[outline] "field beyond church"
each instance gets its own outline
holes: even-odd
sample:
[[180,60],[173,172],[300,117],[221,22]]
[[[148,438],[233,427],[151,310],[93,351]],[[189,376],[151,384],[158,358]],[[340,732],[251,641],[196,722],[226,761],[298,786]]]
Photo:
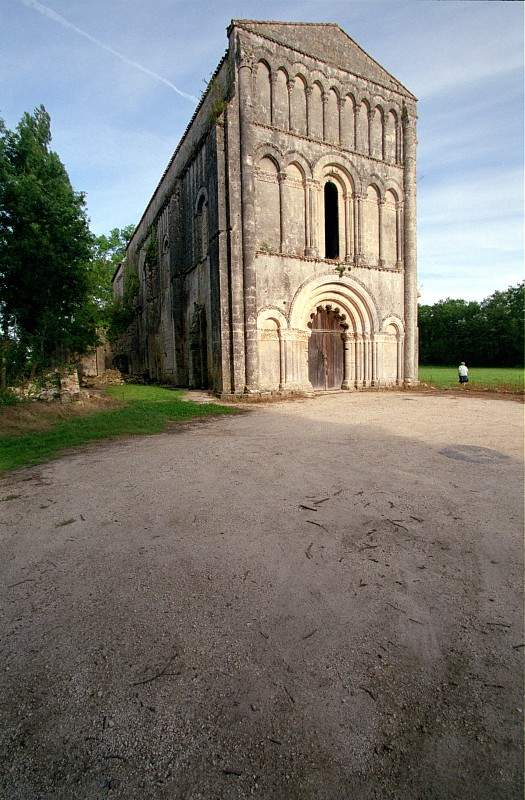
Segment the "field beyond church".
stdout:
[[[472,389],[519,393],[524,393],[524,368],[501,368],[469,367],[469,384],[464,388],[468,390]],[[458,366],[435,366],[419,365],[419,378],[420,382],[445,389],[460,387],[458,381]]]

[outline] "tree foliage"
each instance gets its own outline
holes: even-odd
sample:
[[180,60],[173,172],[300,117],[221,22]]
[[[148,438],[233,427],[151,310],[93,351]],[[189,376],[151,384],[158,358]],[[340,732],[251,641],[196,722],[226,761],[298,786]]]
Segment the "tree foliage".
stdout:
[[74,190],[59,156],[51,150],[50,116],[41,105],[31,114],[25,113],[14,131],[9,130],[0,122],[0,321],[2,329],[3,379],[8,364],[13,372],[43,369],[59,360],[67,352],[81,353],[96,342],[97,319],[94,306],[88,302],[93,280],[90,271],[92,238],[88,225],[84,195]]
[[447,299],[431,305],[420,305],[419,310],[419,332],[420,360],[422,364],[441,365],[455,364],[463,361],[478,366],[497,366],[501,367],[522,366],[524,358],[524,308],[525,288],[523,282],[504,291],[497,291],[481,302]]
[[111,325],[114,312],[115,301],[113,297],[112,280],[115,271],[119,264],[124,258],[127,245],[133,233],[135,225],[128,225],[121,229],[115,227],[106,235],[104,234],[94,237],[92,253],[92,259],[90,263],[90,301],[97,311],[99,320],[98,327],[105,332]]

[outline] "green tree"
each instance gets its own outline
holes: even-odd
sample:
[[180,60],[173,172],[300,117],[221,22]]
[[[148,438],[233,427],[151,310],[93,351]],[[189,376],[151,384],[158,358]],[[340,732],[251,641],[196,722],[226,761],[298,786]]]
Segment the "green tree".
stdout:
[[419,306],[419,327],[420,359],[422,364],[443,365],[455,364],[463,360],[476,366],[522,366],[524,355],[524,282],[503,291],[498,291],[481,302],[447,299],[431,305]]
[[88,225],[84,195],[74,190],[59,156],[51,150],[50,116],[41,105],[31,114],[25,113],[14,131],[9,131],[2,121],[0,128],[0,310],[3,341],[3,362],[2,379],[5,383],[8,349],[12,344],[33,373],[61,360],[67,352],[81,353],[96,342],[96,321],[86,307],[91,287],[90,265],[92,250],[92,237]]
[[104,331],[110,326],[114,303],[112,285],[112,279],[117,267],[124,257],[127,245],[136,227],[131,224],[121,229],[115,227],[106,235],[104,234],[94,237],[90,270],[90,301],[93,305],[95,315],[98,315],[98,327]]

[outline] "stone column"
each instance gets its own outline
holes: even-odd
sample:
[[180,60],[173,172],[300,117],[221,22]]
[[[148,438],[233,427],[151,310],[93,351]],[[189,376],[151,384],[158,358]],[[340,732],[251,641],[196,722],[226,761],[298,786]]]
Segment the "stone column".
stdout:
[[396,202],[396,267],[399,269],[402,265],[402,227],[401,210],[402,206],[400,202]]
[[311,191],[310,181],[306,180],[304,184],[305,202],[305,257],[313,257],[313,244],[312,235],[313,215]]
[[403,338],[401,334],[397,334],[396,340],[397,348],[397,374],[396,385],[402,385],[403,381]]
[[360,104],[356,103],[353,108],[354,118],[354,146],[353,148],[357,153],[358,149],[358,129],[360,109]]
[[344,354],[344,376],[341,388],[347,390],[353,390],[354,386],[354,340],[352,332],[346,330],[343,334]]
[[270,109],[271,123],[273,127],[275,124],[276,116],[275,101],[276,97],[276,93],[275,89],[277,81],[277,72],[272,70],[270,77],[270,95],[271,93],[270,102]]
[[306,98],[306,118],[307,132],[307,136],[310,136],[312,127],[311,122],[311,102],[312,86],[307,85],[305,90]]
[[285,172],[278,172],[279,196],[279,203],[280,225],[280,251],[282,254],[285,250],[285,229],[286,211],[285,204],[286,206],[284,184],[287,176]]
[[288,129],[291,131],[296,129],[292,127],[292,119],[291,108],[292,104],[291,99],[295,81],[291,79],[287,81],[288,99]]
[[355,334],[355,384],[356,388],[360,386],[362,382],[362,363],[361,334]]
[[285,335],[280,325],[278,332],[279,342],[280,371],[279,387],[280,391],[286,387],[286,360]]
[[368,155],[371,156],[373,155],[372,140],[372,134],[371,136],[372,128],[372,121],[375,113],[375,109],[370,109],[367,114],[368,124]]
[[384,255],[384,243],[383,220],[383,210],[385,203],[384,198],[379,200],[378,208],[379,240],[379,251],[378,266],[385,266]]
[[377,386],[379,382],[378,357],[378,341],[374,338],[371,343],[372,351],[372,386]]
[[345,219],[345,260],[348,264],[352,258],[351,228],[353,225],[353,215],[351,207],[352,199],[352,195],[348,192],[344,197]]
[[317,208],[319,185],[315,180],[307,180],[307,186],[310,224],[309,229],[310,233],[309,250],[305,255],[312,257],[317,257],[319,248],[318,223],[318,219]]
[[402,154],[402,125],[398,120],[396,123],[396,144],[395,161],[397,164],[401,164],[403,159]]
[[354,217],[357,224],[357,235],[355,241],[355,257],[354,259],[357,266],[361,265],[363,260],[363,244],[362,240],[363,228],[363,196],[360,194],[354,194]]
[[404,170],[404,289],[405,323],[404,381],[408,386],[417,382],[417,261],[416,228],[417,221],[416,212],[416,120],[415,115],[410,116],[405,105],[403,112]]
[[337,98],[338,108],[338,138],[337,142],[341,147],[342,141],[342,121],[343,117],[346,98]]
[[327,141],[327,110],[329,98],[327,93],[324,92],[322,96],[323,118],[323,141]]
[[255,198],[253,164],[253,137],[251,121],[252,105],[252,73],[254,61],[253,53],[238,39],[237,48],[237,58],[239,85],[239,111],[241,182],[242,239],[244,299],[245,353],[245,392],[256,392],[258,385],[258,346],[256,325],[257,311],[255,257],[256,247],[255,222]]

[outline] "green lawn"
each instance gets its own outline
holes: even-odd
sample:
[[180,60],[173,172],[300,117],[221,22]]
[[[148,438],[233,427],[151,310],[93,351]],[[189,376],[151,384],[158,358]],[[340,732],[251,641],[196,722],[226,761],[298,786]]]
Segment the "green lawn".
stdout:
[[[469,382],[466,388],[473,389],[487,389],[511,392],[524,392],[524,370],[520,368],[483,368],[469,367]],[[419,381],[441,388],[461,388],[458,382],[458,373],[457,366],[446,367],[440,366],[419,366]]]
[[60,420],[47,429],[0,436],[0,472],[45,461],[65,450],[96,441],[131,435],[159,433],[164,430],[170,421],[181,421],[213,415],[235,413],[235,409],[215,404],[200,404],[180,399],[183,392],[154,386],[124,385],[107,388],[107,393],[122,404],[118,407],[94,411]]

